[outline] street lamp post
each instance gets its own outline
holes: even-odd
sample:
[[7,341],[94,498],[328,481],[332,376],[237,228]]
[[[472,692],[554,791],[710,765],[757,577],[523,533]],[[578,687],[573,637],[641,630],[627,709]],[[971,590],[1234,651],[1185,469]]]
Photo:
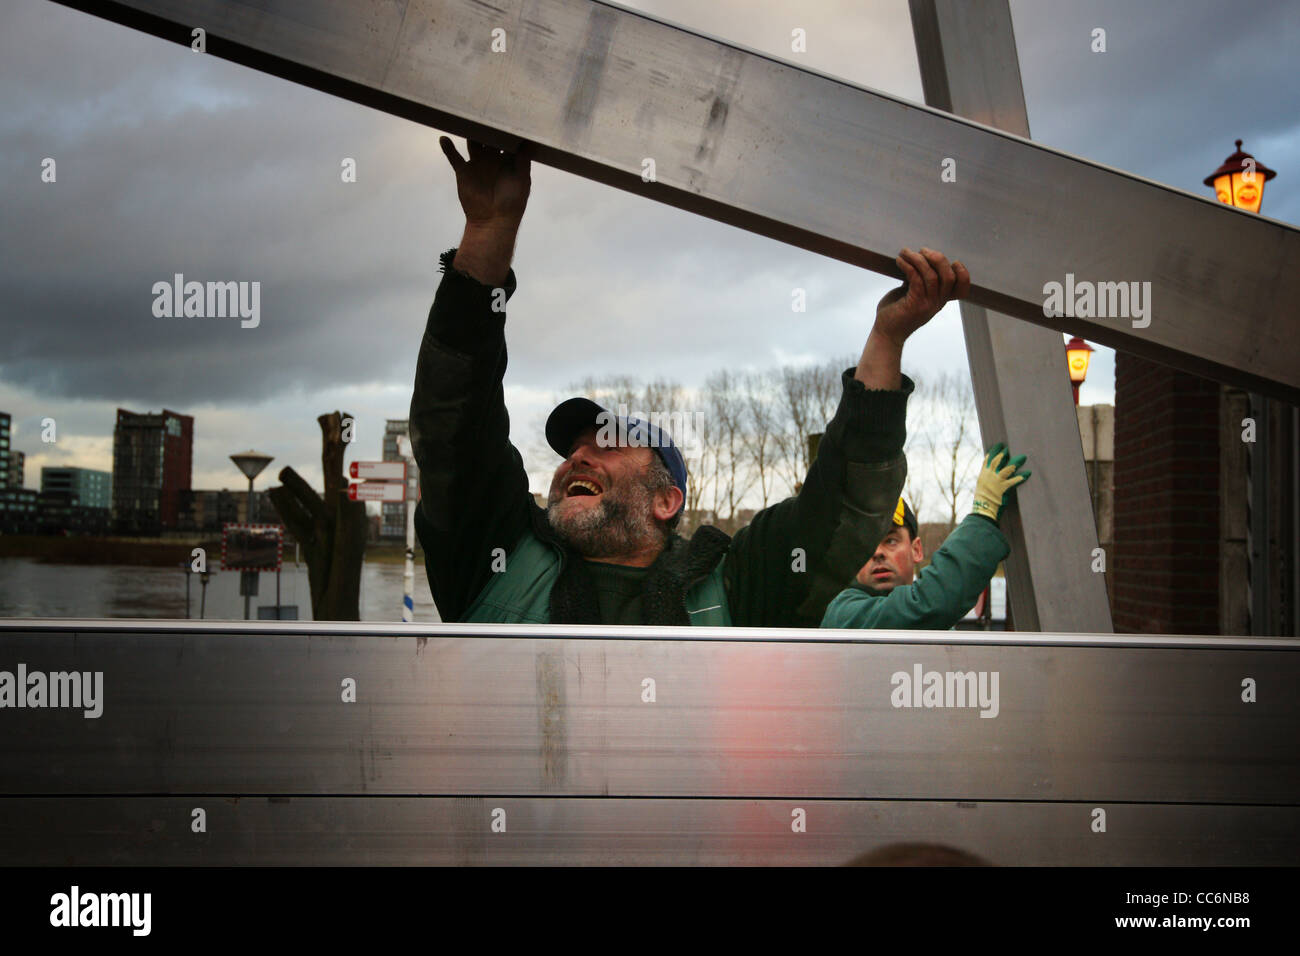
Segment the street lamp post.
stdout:
[[1265,183],[1276,176],[1276,172],[1258,163],[1251,155],[1241,150],[1243,140],[1237,139],[1235,143],[1237,150],[1228,157],[1220,167],[1203,180],[1204,185],[1213,187],[1220,202],[1250,212],[1258,213],[1261,206]]
[[205,614],[206,596],[206,589],[210,579],[211,572],[207,570],[200,572],[201,586],[200,620],[204,619]]
[[[1074,336],[1066,343],[1067,367],[1072,387],[1074,402],[1077,409],[1080,401],[1080,387],[1086,379],[1092,353],[1094,349],[1078,336]],[[1092,419],[1093,453],[1089,462],[1089,485],[1091,502],[1094,518],[1099,514],[1098,502],[1100,494],[1097,455],[1098,418],[1096,406],[1091,407]]]
[[[251,525],[255,519],[254,481],[257,475],[273,460],[272,456],[250,450],[242,453],[231,455],[230,458],[248,479],[248,492],[246,512],[246,523]],[[241,571],[241,592],[244,597],[244,620],[250,620],[250,596],[255,593],[258,575],[258,571]]]
[[[1250,626],[1251,633],[1258,635],[1268,632],[1269,592],[1269,509],[1268,478],[1270,455],[1270,402],[1260,394],[1251,392],[1248,396],[1250,411],[1256,430],[1255,441],[1247,446],[1247,497],[1249,512],[1246,528]],[[1266,182],[1276,176],[1276,172],[1265,167],[1242,149],[1242,140],[1237,139],[1235,152],[1227,157],[1221,166],[1203,180],[1204,185],[1211,186],[1220,202],[1246,212],[1259,213]],[[1278,408],[1279,413],[1289,419],[1289,430],[1293,435],[1300,433],[1300,410]],[[1300,498],[1300,470],[1292,467],[1292,493]],[[1292,589],[1300,594],[1300,569],[1293,574]],[[1300,536],[1300,520],[1292,528]],[[1300,621],[1292,621],[1292,628],[1300,627]]]
[[1089,365],[1091,354],[1094,350],[1084,341],[1075,335],[1066,345],[1068,371],[1073,391],[1074,404],[1078,407],[1080,396],[1080,387],[1085,381]]

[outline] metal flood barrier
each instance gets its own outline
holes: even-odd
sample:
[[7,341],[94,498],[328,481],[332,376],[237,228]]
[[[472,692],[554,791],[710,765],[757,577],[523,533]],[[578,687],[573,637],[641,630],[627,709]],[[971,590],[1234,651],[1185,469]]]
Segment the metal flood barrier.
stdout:
[[1003,865],[1295,865],[1300,856],[1300,644],[1282,639],[794,630],[150,621],[5,620],[0,632],[0,862],[23,865],[406,864],[838,864],[885,844],[918,841],[950,845]]

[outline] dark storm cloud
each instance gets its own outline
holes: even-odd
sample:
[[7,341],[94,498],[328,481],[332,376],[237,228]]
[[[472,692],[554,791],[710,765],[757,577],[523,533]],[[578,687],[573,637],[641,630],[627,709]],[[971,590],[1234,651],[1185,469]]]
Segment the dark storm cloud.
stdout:
[[[1300,191],[1287,184],[1300,174],[1300,73],[1294,53],[1300,43],[1300,8],[1291,0],[1268,0],[1245,8],[1220,0],[1144,3],[1115,0],[1085,3],[1048,3],[1013,0],[1012,9],[1032,137],[1050,146],[1213,199],[1203,181],[1234,149],[1233,139],[1244,138],[1246,150],[1283,174],[1267,186],[1264,215],[1290,222],[1300,221]],[[1091,53],[1092,29],[1106,29],[1107,52]]]
[[[5,380],[54,397],[117,398],[180,406],[294,384],[374,380],[392,372],[402,354],[373,347],[377,325],[406,327],[406,340],[418,342],[431,253],[413,244],[384,247],[379,237],[426,230],[430,212],[389,192],[390,167],[404,163],[390,118],[54,6],[23,3],[13,15],[1,53],[6,104],[0,168],[0,204],[5,209],[6,253],[0,265],[0,299],[11,344],[0,361]],[[261,319],[258,328],[242,329],[237,319],[154,318],[152,286],[178,273],[199,281],[260,281]],[[57,160],[57,184],[40,182],[40,163],[46,155]],[[357,159],[358,183],[341,183],[342,158]]]

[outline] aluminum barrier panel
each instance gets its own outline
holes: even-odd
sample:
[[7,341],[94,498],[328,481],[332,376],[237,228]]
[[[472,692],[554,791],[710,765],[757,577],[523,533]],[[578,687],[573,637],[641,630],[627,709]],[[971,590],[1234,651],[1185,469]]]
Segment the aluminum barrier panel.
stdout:
[[460,626],[9,620],[0,623],[0,861],[23,864],[840,863],[882,844],[917,840],[955,845],[1000,864],[1295,864],[1300,856],[1300,643],[1265,639],[708,629]]

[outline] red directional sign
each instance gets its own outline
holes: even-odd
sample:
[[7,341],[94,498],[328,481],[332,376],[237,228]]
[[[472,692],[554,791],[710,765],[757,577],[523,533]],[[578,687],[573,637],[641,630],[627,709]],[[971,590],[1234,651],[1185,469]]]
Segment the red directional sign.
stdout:
[[405,500],[406,487],[404,483],[382,481],[354,483],[349,485],[348,494],[350,500],[393,502],[401,502]]
[[399,461],[355,461],[349,464],[349,474],[352,479],[378,481],[406,481],[406,463]]

